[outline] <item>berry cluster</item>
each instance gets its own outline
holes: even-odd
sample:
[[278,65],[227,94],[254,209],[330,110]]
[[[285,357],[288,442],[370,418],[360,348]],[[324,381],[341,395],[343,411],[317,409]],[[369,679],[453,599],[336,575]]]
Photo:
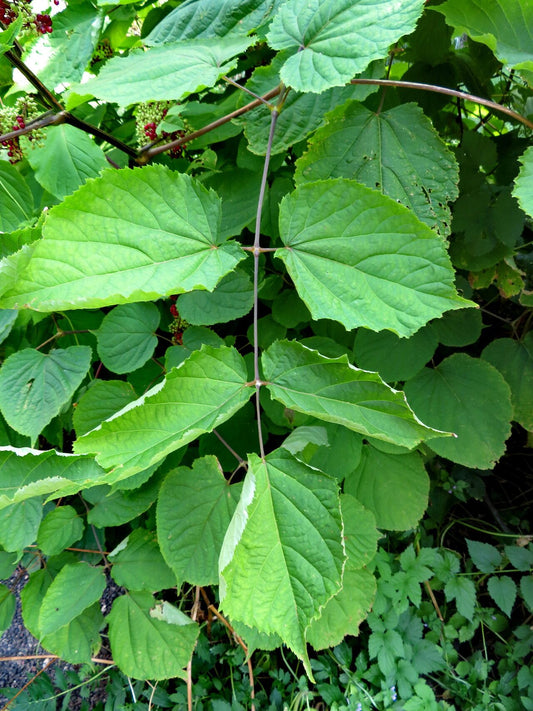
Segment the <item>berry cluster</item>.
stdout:
[[171,298],[172,303],[169,310],[174,320],[169,326],[169,330],[173,333],[172,340],[174,345],[183,345],[183,333],[189,324],[184,320],[180,316],[175,303],[177,299],[177,295],[172,295]]
[[[186,135],[186,131],[180,130],[169,132],[162,130],[158,130],[158,126],[166,116],[171,103],[167,101],[140,103],[135,111],[136,119],[136,133],[139,146],[143,146],[148,142],[152,142],[160,139],[166,143],[171,142]],[[170,150],[169,155],[174,158],[181,156],[183,152],[183,147],[178,147]]]
[[[50,15],[39,13],[34,13],[31,7],[31,0],[0,0],[0,23],[7,27],[21,15],[24,19],[21,29],[28,32],[33,31],[41,35],[52,33],[52,21]],[[56,5],[56,0],[53,1]]]
[[[18,99],[13,107],[5,107],[0,110],[0,134],[5,134],[25,128],[28,121],[39,115],[39,111],[36,103],[32,97],[28,96]],[[17,136],[8,140],[2,141],[0,145],[3,149],[7,150],[7,155],[10,162],[15,163],[19,161],[23,158],[23,148],[21,145],[22,136]],[[35,131],[23,137],[31,142],[37,142],[41,137],[43,132]]]

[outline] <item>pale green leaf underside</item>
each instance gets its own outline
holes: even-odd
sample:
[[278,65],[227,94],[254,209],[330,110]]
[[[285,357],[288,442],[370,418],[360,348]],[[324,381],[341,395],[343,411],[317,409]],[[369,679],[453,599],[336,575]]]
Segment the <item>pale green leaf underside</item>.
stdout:
[[451,219],[447,203],[457,198],[458,167],[453,155],[434,130],[429,120],[417,105],[405,104],[377,114],[356,102],[350,102],[329,113],[327,124],[316,132],[311,139],[306,153],[298,160],[295,178],[297,185],[316,180],[341,177],[353,179],[383,193],[409,207],[421,221],[442,234],[449,234]]
[[240,500],[224,541],[219,562],[221,575],[220,594],[223,609],[229,616],[267,634],[278,634],[305,663],[307,672],[311,675],[305,640],[305,630],[311,621],[318,616],[321,607],[339,590],[345,557],[341,537],[341,518],[336,480],[296,460],[287,450],[280,449],[267,456],[266,461],[250,454],[248,471]]
[[405,384],[405,391],[409,402],[423,419],[434,427],[447,429],[457,434],[456,438],[431,440],[428,444],[439,455],[469,467],[484,469],[492,468],[505,451],[505,442],[511,432],[510,422],[512,418],[511,395],[509,387],[500,373],[488,362],[462,354],[455,354],[440,363],[435,369],[426,368]]
[[450,0],[433,9],[444,14],[447,24],[454,27],[456,35],[467,34],[475,41],[484,43],[492,49],[498,59],[512,66],[532,70],[533,66],[532,52],[533,42],[533,6],[530,0],[470,0],[466,3],[461,0]]
[[160,461],[168,454],[227,420],[249,400],[253,390],[247,386],[247,373],[244,360],[235,349],[227,347],[215,348],[204,345],[201,350],[193,352],[187,360],[167,374],[165,380],[98,427],[76,441],[74,446],[76,453],[94,453],[99,464],[105,468],[120,468],[121,478],[143,470]]
[[267,38],[271,47],[280,50],[292,50],[293,54],[285,63],[281,71],[281,79],[287,85],[299,91],[319,93],[330,87],[344,85],[357,73],[362,72],[371,61],[385,56],[390,46],[402,36],[414,30],[416,22],[423,9],[424,0],[337,0],[328,3],[321,0],[294,0],[283,5],[273,20]]
[[414,447],[422,441],[435,436],[437,432],[419,421],[408,405],[402,392],[394,390],[384,383],[377,373],[360,370],[350,365],[346,357],[328,358],[296,342],[281,341],[275,343],[263,354],[262,361],[266,385],[272,396],[291,409],[311,415],[323,420],[339,424],[359,433],[409,448]]
[[223,540],[236,506],[242,487],[238,485],[230,486],[224,477],[217,459],[213,456],[207,456],[195,461],[192,468],[180,467],[169,474],[162,485],[159,495],[157,509],[157,531],[162,554],[169,565],[175,573],[179,583],[186,582],[195,585],[212,585],[218,583],[218,559]]
[[345,492],[355,497],[375,515],[377,527],[389,530],[405,530],[415,527],[427,507],[429,488],[429,481],[421,456],[416,452],[404,454],[394,454],[383,452],[369,445],[365,445],[358,467],[346,477],[344,486]]
[[158,45],[191,38],[218,38],[231,34],[245,35],[250,31],[263,24],[272,12],[273,5],[280,4],[280,0],[227,0],[187,0],[174,9],[159,22],[144,42],[149,45]]
[[305,184],[283,199],[280,208],[280,235],[288,249],[278,249],[275,254],[284,261],[299,294],[315,319],[326,318],[339,321],[349,330],[361,325],[376,331],[388,329],[402,336],[410,336],[430,320],[451,309],[459,309],[473,304],[457,295],[454,285],[454,272],[447,253],[445,241],[423,224],[406,208],[389,198],[350,180],[338,179]]
[[79,86],[78,91],[84,94],[90,94],[100,99],[124,105],[147,101],[180,99],[187,95],[214,85],[220,77],[234,68],[237,62],[236,56],[245,51],[253,40],[247,37],[228,37],[215,40],[193,39],[155,47],[146,51],[133,52],[126,57],[116,57],[107,62],[97,78]]
[[46,354],[30,348],[15,352],[4,361],[0,370],[0,409],[9,425],[22,434],[30,436],[33,441],[48,423],[57,415],[72,396],[89,369],[91,360],[91,349],[87,346],[72,346],[66,349],[55,349]]
[[89,178],[95,177],[108,165],[103,151],[86,133],[68,124],[52,126],[47,129],[44,145],[34,147],[28,154],[28,160],[35,172],[35,178],[45,189],[60,200],[77,189]]
[[214,192],[208,191],[195,180],[159,165],[131,170],[107,170],[101,178],[89,181],[61,204],[51,209],[44,226],[42,238],[0,262],[0,277],[8,286],[0,301],[0,306],[10,308],[28,307],[41,311],[98,307],[137,301],[150,301],[166,295],[204,288],[209,290],[245,256],[236,244],[219,240],[220,201]]
[[522,209],[529,215],[533,217],[533,145],[525,151],[520,160],[522,165],[518,176],[515,181],[515,186],[513,190],[513,194],[517,199]]
[[[123,673],[138,679],[150,679],[185,678],[184,668],[191,657],[199,632],[199,626],[189,619],[187,624],[180,618],[186,616],[168,603],[157,603],[149,592],[133,592],[115,599],[109,618],[109,639],[114,660]],[[175,621],[170,611],[175,611]]]

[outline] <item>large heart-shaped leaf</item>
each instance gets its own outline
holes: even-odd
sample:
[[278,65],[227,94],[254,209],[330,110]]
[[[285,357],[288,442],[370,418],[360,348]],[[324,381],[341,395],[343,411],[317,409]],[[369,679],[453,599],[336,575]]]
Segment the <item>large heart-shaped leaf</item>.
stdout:
[[88,371],[91,360],[91,349],[87,346],[72,346],[66,349],[56,349],[47,354],[31,348],[15,352],[5,360],[0,370],[0,408],[8,424],[22,434],[29,435],[33,441],[46,425],[57,415],[72,396]]
[[424,0],[336,0],[330,3],[319,0],[295,0],[284,4],[274,18],[267,39],[272,48],[292,51],[281,71],[281,77],[284,83],[300,91],[319,93],[330,87],[344,85],[357,73],[362,72],[371,61],[385,56],[390,46],[402,36],[412,31],[423,8]]
[[278,249],[275,254],[283,260],[298,292],[315,319],[324,318],[338,320],[349,330],[357,326],[364,326],[376,331],[389,329],[401,336],[410,336],[429,321],[448,310],[461,308],[472,304],[458,296],[454,287],[454,274],[443,240],[413,215],[411,211],[389,198],[350,180],[338,179],[305,184],[283,199],[280,208],[280,235],[287,249]]
[[0,305],[10,308],[30,307],[40,311],[97,307],[140,301],[150,301],[159,297],[200,288],[212,290],[220,279],[244,257],[244,252],[234,243],[228,243],[219,239],[220,201],[216,195],[188,176],[170,171],[162,166],[152,166],[141,169],[105,171],[101,178],[90,180],[75,193],[50,210],[43,229],[43,237],[0,262],[0,277],[5,286]]
[[312,677],[305,641],[305,631],[310,622],[319,615],[320,609],[340,588],[345,555],[341,539],[341,518],[336,480],[295,459],[288,451],[281,449],[273,452],[264,460],[251,454],[242,495],[225,538],[220,557],[220,596],[223,609],[232,619],[239,620],[263,633],[279,635],[305,663],[308,674]]

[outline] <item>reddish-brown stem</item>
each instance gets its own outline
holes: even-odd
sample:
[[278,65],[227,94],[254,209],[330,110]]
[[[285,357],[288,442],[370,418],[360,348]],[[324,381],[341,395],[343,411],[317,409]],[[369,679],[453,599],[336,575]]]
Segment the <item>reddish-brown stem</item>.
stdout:
[[35,680],[41,674],[53,663],[56,661],[57,657],[56,658],[50,659],[23,687],[19,689],[17,693],[2,707],[1,711],[3,711],[9,707],[13,701],[25,691]]
[[5,55],[9,62],[20,71],[36,90],[43,104],[45,104],[49,109],[55,108],[56,110],[63,111],[63,106],[40,80],[18,56],[12,50],[8,50]]
[[492,109],[506,114],[533,130],[533,123],[523,116],[504,106],[495,102],[465,92],[436,85],[398,80],[382,79],[352,79],[351,84],[366,84],[382,86],[392,86],[400,88],[408,88],[417,90],[430,91],[455,97],[477,103]]
[[245,464],[245,460],[240,456],[218,432],[216,429],[213,429],[213,433],[226,448],[237,460],[240,465]]

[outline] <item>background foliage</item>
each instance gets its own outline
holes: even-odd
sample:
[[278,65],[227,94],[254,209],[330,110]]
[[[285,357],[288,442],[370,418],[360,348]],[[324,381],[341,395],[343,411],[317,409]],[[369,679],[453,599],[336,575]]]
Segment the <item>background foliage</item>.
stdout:
[[[531,221],[533,210],[531,2],[394,0],[117,2],[78,0],[35,9],[20,0],[0,1],[0,126],[2,149],[0,165],[0,569],[5,580],[17,569],[31,574],[22,594],[23,622],[48,653],[83,667],[78,679],[59,678],[66,709],[70,682],[88,692],[96,663],[109,667],[106,711],[116,708],[290,708],[505,709],[531,708],[532,543],[527,511],[533,382]],[[44,676],[17,700],[55,706],[57,691]],[[7,630],[16,607],[12,591],[2,587],[0,626]],[[116,590],[110,612],[99,603],[110,589]]]

